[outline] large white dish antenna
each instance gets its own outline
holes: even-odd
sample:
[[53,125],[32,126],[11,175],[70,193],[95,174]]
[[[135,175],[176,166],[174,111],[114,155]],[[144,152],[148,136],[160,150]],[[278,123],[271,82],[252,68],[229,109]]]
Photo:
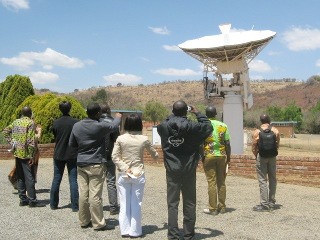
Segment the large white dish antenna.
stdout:
[[[218,26],[222,33],[218,35],[210,36],[206,36],[201,38],[190,40],[178,45],[183,51],[204,64],[204,75],[203,79],[205,94],[206,98],[215,97],[224,97],[223,114],[223,120],[229,127],[231,136],[232,154],[242,154],[244,145],[243,128],[243,108],[250,109],[253,104],[253,99],[250,87],[250,81],[248,71],[248,65],[251,60],[260,53],[263,48],[275,37],[276,33],[270,30],[258,31],[254,30],[242,31],[235,31],[231,30],[231,24],[226,24]],[[215,79],[211,80],[207,76],[210,69],[215,75]],[[230,75],[234,76],[229,80],[223,78],[223,75]]]
[[197,39],[189,40],[185,42],[178,45],[183,51],[200,61],[206,65],[215,65],[219,62],[224,62],[237,61],[242,59],[246,60],[247,64],[261,51],[266,44],[273,39],[276,34],[277,33],[269,30],[257,31],[258,30],[238,31],[230,30],[232,24],[227,24],[225,25],[220,25],[220,28],[223,34],[202,37]]

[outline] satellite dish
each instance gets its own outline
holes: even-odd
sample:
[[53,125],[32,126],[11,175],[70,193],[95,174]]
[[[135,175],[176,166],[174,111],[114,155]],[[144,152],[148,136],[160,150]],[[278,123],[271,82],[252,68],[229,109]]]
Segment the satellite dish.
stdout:
[[[260,31],[251,29],[247,31],[241,30],[231,30],[231,24],[221,24],[219,27],[221,31],[221,34],[211,36],[207,36],[187,41],[178,45],[183,51],[204,64],[205,73],[204,80],[206,90],[205,94],[207,98],[212,97],[221,97],[229,93],[241,94],[246,108],[250,108],[253,103],[250,89],[248,71],[248,65],[251,60],[261,52],[264,47],[273,39],[276,34],[277,33],[269,30]],[[232,74],[233,78],[227,86],[227,89],[224,85],[225,79],[223,79],[222,74]],[[214,72],[216,76],[216,80],[211,85],[207,76],[208,71]],[[211,87],[212,85],[216,88],[212,89],[207,89],[206,87]]]
[[[243,119],[243,108],[250,109],[253,105],[253,97],[250,88],[249,70],[248,65],[276,35],[274,31],[266,30],[260,31],[251,29],[247,31],[241,30],[235,30],[231,29],[231,24],[222,24],[219,26],[221,34],[211,36],[207,36],[187,41],[178,45],[183,51],[204,64],[204,75],[203,80],[206,99],[207,98],[215,97],[224,99],[223,112],[223,121],[228,125],[231,135],[232,154],[243,154],[244,148]],[[214,79],[210,80],[208,76],[208,72],[214,72]]]
[[189,40],[183,43],[178,45],[183,51],[205,64],[215,64],[218,62],[228,62],[235,61],[241,59],[246,59],[248,64],[273,38],[276,34],[275,32],[267,30],[261,31],[254,30],[244,31],[231,31],[231,24],[225,24],[219,26],[222,33],[218,35],[208,36],[192,40]]

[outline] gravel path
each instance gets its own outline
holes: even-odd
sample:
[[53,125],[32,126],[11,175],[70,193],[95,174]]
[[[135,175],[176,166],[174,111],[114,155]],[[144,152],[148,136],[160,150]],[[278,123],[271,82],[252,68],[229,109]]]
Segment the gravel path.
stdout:
[[[281,208],[269,213],[258,213],[252,211],[252,207],[259,203],[259,190],[257,181],[233,176],[227,176],[227,207],[228,213],[222,215],[214,216],[203,214],[202,209],[207,205],[207,183],[203,173],[198,173],[197,182],[197,206],[196,239],[298,239],[320,239],[320,188],[307,187],[278,183],[277,202]],[[66,239],[70,240],[105,239],[121,239],[118,224],[117,217],[110,216],[107,210],[107,192],[104,188],[105,216],[107,220],[117,226],[115,230],[102,232],[96,232],[91,229],[80,229],[77,213],[73,213],[69,207],[69,195],[67,174],[63,179],[60,191],[60,208],[54,211],[49,208],[49,192],[53,174],[52,159],[41,159],[39,164],[37,189],[38,193],[38,199],[43,203],[47,204],[46,207],[40,208],[19,207],[18,196],[8,181],[7,176],[15,162],[8,160],[0,161],[0,183],[1,189],[0,212],[0,239]],[[163,167],[146,166],[146,189],[143,204],[143,225],[144,239],[165,240],[167,231],[166,227],[167,217],[165,172]],[[179,226],[182,226],[182,209],[180,204]]]

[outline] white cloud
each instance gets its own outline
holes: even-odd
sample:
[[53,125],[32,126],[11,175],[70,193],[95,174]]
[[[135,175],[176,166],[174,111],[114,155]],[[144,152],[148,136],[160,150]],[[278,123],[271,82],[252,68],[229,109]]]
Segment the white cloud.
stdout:
[[43,65],[43,69],[48,70],[54,69],[53,68],[53,66],[51,65]]
[[21,9],[29,9],[29,1],[27,0],[0,0],[0,3],[5,7],[8,9],[12,10],[17,11]]
[[257,72],[270,72],[272,69],[267,63],[261,60],[254,60],[249,63],[249,65],[250,71]]
[[29,76],[32,83],[37,84],[44,84],[56,82],[59,78],[60,77],[56,74],[51,72],[44,72],[38,71],[40,72],[32,72],[25,74]]
[[13,66],[19,69],[25,69],[37,64],[41,65],[45,69],[52,69],[54,65],[66,68],[82,68],[85,63],[79,59],[72,57],[68,57],[68,56],[53,50],[53,49],[48,48],[43,52],[21,52],[17,57],[7,58],[0,58],[0,62],[4,64]]
[[134,85],[138,83],[139,83],[142,78],[139,76],[133,75],[133,74],[115,73],[115,74],[104,76],[103,75],[103,79],[108,83],[106,84],[114,84],[121,83],[125,85]]
[[154,33],[162,35],[169,35],[170,33],[170,31],[166,28],[168,27],[149,27],[149,29],[151,29]]
[[293,51],[313,50],[318,49],[320,48],[320,29],[310,28],[305,28],[293,27],[293,28],[283,33],[282,39],[289,49]]
[[162,69],[154,70],[153,73],[162,75],[171,76],[189,76],[198,75],[201,73],[197,72],[196,72],[190,69],[180,69],[168,68],[166,69]]
[[18,56],[19,57],[5,58],[0,58],[0,62],[6,65],[14,66],[18,68],[18,69],[22,69],[27,68],[33,65],[34,65],[34,61],[31,59],[25,58]]
[[316,62],[316,66],[319,67],[320,67],[320,60],[319,58]]
[[84,60],[84,63],[87,65],[94,65],[95,63],[95,61],[90,59],[86,59],[88,60]]
[[163,45],[163,47],[165,50],[172,51],[181,51],[181,50],[178,46],[174,45],[169,46],[171,45]]

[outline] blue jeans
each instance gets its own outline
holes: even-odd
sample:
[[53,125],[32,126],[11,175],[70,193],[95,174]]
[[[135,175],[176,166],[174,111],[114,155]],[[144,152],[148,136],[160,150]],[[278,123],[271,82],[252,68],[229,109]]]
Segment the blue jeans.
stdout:
[[50,195],[50,207],[53,208],[57,208],[59,203],[59,194],[60,186],[62,179],[65,167],[67,165],[70,189],[71,202],[71,206],[72,210],[77,211],[79,208],[79,194],[78,190],[77,173],[77,167],[76,163],[77,163],[76,159],[72,159],[67,161],[63,161],[54,159],[53,161],[54,167],[54,175],[51,188]]

